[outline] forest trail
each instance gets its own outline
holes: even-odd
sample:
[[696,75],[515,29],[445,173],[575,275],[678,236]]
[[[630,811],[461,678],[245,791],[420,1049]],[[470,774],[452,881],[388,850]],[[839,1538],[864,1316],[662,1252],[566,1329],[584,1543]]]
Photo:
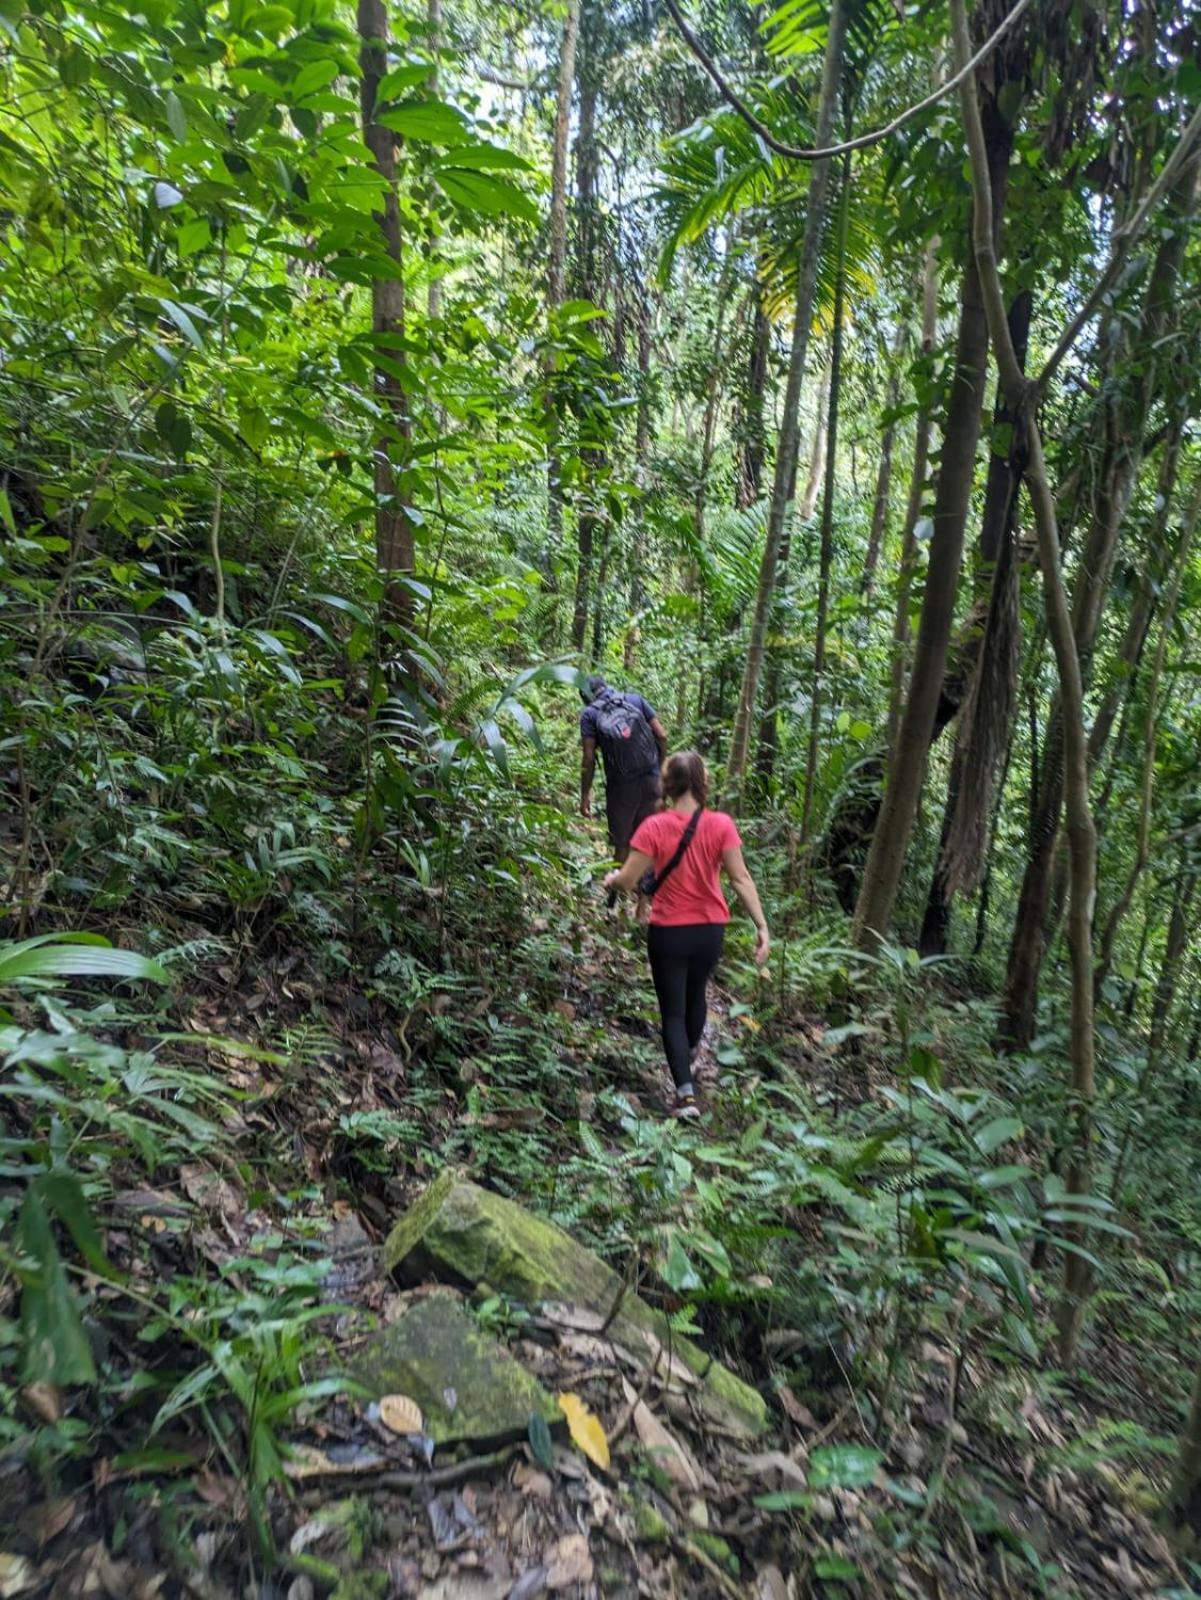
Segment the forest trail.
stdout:
[[[400,1437],[385,1425],[379,1403],[339,1396],[291,1438],[294,1501],[276,1503],[276,1532],[291,1576],[287,1600],[397,1596],[416,1600],[531,1600],[541,1594],[801,1600],[810,1595],[1011,1597],[1045,1591],[1028,1586],[1031,1568],[1053,1570],[1076,1587],[1046,1593],[1134,1595],[1164,1592],[1182,1579],[1164,1538],[1118,1494],[1067,1469],[1039,1480],[1029,1446],[959,1419],[972,1386],[987,1388],[987,1361],[960,1363],[951,1341],[931,1329],[920,1341],[919,1369],[908,1404],[884,1440],[874,1438],[834,1347],[826,1391],[814,1384],[801,1399],[784,1377],[806,1330],[768,1327],[748,1347],[723,1348],[720,1317],[691,1335],[734,1364],[770,1397],[769,1429],[759,1440],[739,1439],[707,1422],[679,1369],[641,1366],[608,1329],[608,1319],[580,1305],[521,1305],[495,1292],[495,1285],[455,1284],[488,1337],[497,1339],[548,1393],[577,1395],[600,1424],[606,1461],[599,1465],[595,1437],[581,1448],[558,1428],[553,1443],[530,1428],[525,1439],[434,1453],[430,1441]],[[621,1167],[641,1145],[674,1169],[685,1208],[694,1179],[711,1162],[736,1164],[761,1103],[746,1100],[744,1073],[720,1062],[737,1027],[754,1032],[753,1014],[715,987],[699,1065],[704,1112],[699,1124],[680,1124],[663,1116],[669,1094],[649,1007],[641,930],[630,917],[605,912],[597,890],[580,895],[571,925],[575,955],[554,1006],[563,1028],[565,1059],[597,1061],[597,1026],[609,1036],[596,1067],[578,1085],[576,1114],[607,1162]],[[368,1320],[389,1327],[444,1288],[432,1276],[404,1286],[382,1268],[378,1242],[344,1203],[334,1209],[327,1292],[343,1306],[338,1323],[339,1355],[353,1368]],[[1019,1406],[1030,1444],[1067,1452],[1082,1411],[1029,1390]],[[953,1457],[978,1483],[981,1510],[970,1522],[939,1501]],[[795,1041],[815,1080],[843,1072],[816,1023],[799,1022]],[[645,1248],[634,1266],[634,1287],[671,1311],[685,1303],[659,1277]],[[888,1547],[889,1506],[922,1506],[922,1537]],[[491,1130],[518,1131],[526,1121],[517,1108],[466,1116]],[[870,1072],[859,1062],[850,1079],[872,1093]]]

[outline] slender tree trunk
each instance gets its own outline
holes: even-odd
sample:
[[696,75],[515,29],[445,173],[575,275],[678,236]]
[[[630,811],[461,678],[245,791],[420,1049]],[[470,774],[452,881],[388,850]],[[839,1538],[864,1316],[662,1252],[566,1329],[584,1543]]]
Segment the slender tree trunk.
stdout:
[[816,423],[806,482],[800,506],[799,517],[802,522],[807,522],[813,517],[824,480],[828,455],[828,434],[830,371],[828,366],[821,378],[816,411]]
[[755,505],[761,496],[763,472],[766,456],[765,400],[770,350],[770,324],[764,311],[761,290],[756,283],[747,378],[746,396],[741,419],[741,438],[737,465],[736,504],[740,510]]
[[[384,611],[387,618],[407,626],[413,621],[414,595],[409,582],[415,571],[414,527],[405,505],[404,477],[411,448],[411,423],[404,387],[394,368],[405,363],[405,307],[402,275],[398,272],[372,281],[372,327],[376,350],[388,360],[376,368],[375,389],[388,419],[372,445],[375,501],[376,560],[384,580]],[[379,85],[386,73],[389,42],[386,11],[382,0],[358,0],[357,22],[360,40],[361,108],[365,141],[385,187],[382,212],[375,214],[386,254],[399,270],[402,260],[402,235],[396,176],[395,134],[374,120]]]
[[[892,417],[899,399],[899,379],[894,364],[887,387],[886,401],[889,417],[882,439],[873,504],[873,511],[861,585],[864,600],[870,601],[888,519],[896,425]],[[901,339],[898,335],[893,353],[893,361],[899,360]]]
[[[596,218],[598,158],[596,115],[598,92],[590,60],[580,78],[580,110],[577,152],[577,184],[580,256],[580,285],[583,298],[598,302]],[[605,451],[595,443],[580,450],[585,469],[585,482],[577,520],[577,564],[571,641],[576,652],[584,650],[592,585],[593,556],[598,540],[600,517],[595,492],[605,459]]]
[[[1008,328],[995,250],[989,162],[976,81],[969,76],[959,94],[968,141],[973,191],[973,249],[998,366],[998,378],[1026,435],[1026,476],[1036,528],[1044,583],[1047,623],[1059,675],[1064,751],[1064,780],[1071,872],[1069,938],[1072,971],[1070,1041],[1072,1121],[1066,1188],[1069,1196],[1087,1196],[1091,1183],[1091,1151],[1095,1053],[1092,975],[1092,921],[1096,884],[1096,839],[1089,801],[1089,770],[1082,669],[1062,572],[1060,538],[1037,418]],[[1086,1263],[1074,1252],[1067,1255],[1059,1322],[1061,1364],[1069,1368],[1075,1364],[1089,1279]],[[957,67],[963,71],[971,54],[964,0],[950,0]]]
[[[989,329],[974,257],[964,267],[956,357],[944,431],[927,575],[908,695],[854,915],[854,937],[862,949],[871,950],[887,934],[916,815],[943,685],[961,567],[964,533],[969,507],[987,376]],[[1001,195],[1012,144],[1012,127],[990,98],[988,104],[987,158]],[[990,225],[999,226],[999,212]]]
[[[916,528],[921,516],[922,499],[925,494],[932,426],[932,413],[928,404],[922,399],[916,417],[912,473],[902,533],[893,633],[890,692],[886,742],[889,771],[895,764],[908,661],[912,583],[916,560]],[[923,356],[928,357],[933,351],[937,329],[937,256],[938,240],[927,243],[922,276],[922,323],[921,346]]]
[[1138,883],[1149,861],[1156,770],[1158,699],[1169,637],[1175,621],[1180,590],[1189,558],[1193,536],[1201,511],[1201,479],[1199,475],[1193,499],[1186,513],[1176,555],[1175,568],[1161,608],[1158,639],[1147,687],[1146,703],[1143,712],[1144,732],[1142,769],[1135,855],[1120,895],[1112,907],[1100,939],[1094,983],[1095,994],[1099,995],[1110,970],[1119,928],[1133,900]]
[[[1199,157],[1191,158],[1167,197],[1166,210],[1176,214],[1177,226],[1166,231],[1155,257],[1125,381],[1112,383],[1114,394],[1105,401],[1106,434],[1099,479],[1101,485],[1073,592],[1073,623],[1077,653],[1087,674],[1107,591],[1115,549],[1138,477],[1149,410],[1163,383],[1156,354],[1173,311],[1188,229],[1183,224],[1196,208]],[[1040,975],[1052,900],[1052,876],[1059,819],[1064,798],[1062,726],[1059,705],[1054,706],[1047,731],[1040,786],[1039,813],[1019,897],[1009,955],[999,1044],[1014,1050],[1027,1050],[1034,1033]],[[1107,737],[1113,714],[1111,710],[1103,731]]]
[[[435,65],[428,81],[429,93],[435,97],[439,94],[439,73],[437,63],[437,54],[443,46],[443,15],[442,0],[427,0],[427,22],[429,46],[435,54]],[[440,317],[442,306],[442,286],[440,277],[435,273],[433,256],[436,237],[436,225],[431,221],[429,232],[429,279],[427,287],[427,316],[429,321],[434,322]]]
[[827,452],[820,531],[819,580],[807,760],[802,809],[800,844],[803,850],[810,838],[820,735],[833,552],[833,515],[842,366],[846,251],[851,185],[851,155],[845,154],[842,163],[838,229],[838,247],[830,373],[827,432]]
[[[1017,419],[1002,392],[994,403],[994,430],[1007,426],[1012,442],[1005,451],[991,453],[980,533],[977,585],[987,596],[987,609],[957,728],[938,850],[918,947],[924,956],[941,955],[947,950],[954,893],[974,887],[985,860],[995,770],[1009,746],[1016,705],[1020,655],[1020,569],[1016,549],[1018,501],[1024,454]],[[1008,316],[1009,333],[1024,372],[1032,307],[1032,294],[1024,289],[1013,299]]]
[[[568,163],[572,96],[580,19],[580,0],[570,0],[560,48],[556,113],[553,139],[549,225],[549,253],[547,279],[547,318],[552,328],[557,310],[564,302],[567,232]],[[558,409],[554,392],[555,357],[548,352],[545,369],[548,452],[547,474],[548,514],[545,572],[547,588],[554,592],[558,589],[557,563],[562,543],[563,509]]]
[[[810,176],[794,313],[793,339],[783,406],[783,422],[778,443],[770,511],[744,671],[726,773],[727,788],[735,793],[741,789],[745,776],[782,541],[798,456],[799,400],[804,379],[825,216],[830,162],[826,159],[813,164]],[[819,147],[830,143],[842,75],[846,30],[846,0],[832,0],[815,136]]]

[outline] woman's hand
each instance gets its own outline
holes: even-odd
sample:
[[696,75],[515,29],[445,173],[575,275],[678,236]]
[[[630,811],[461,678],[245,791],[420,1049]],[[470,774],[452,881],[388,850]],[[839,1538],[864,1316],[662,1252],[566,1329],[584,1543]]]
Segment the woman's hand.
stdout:
[[769,958],[771,946],[769,931],[765,923],[757,930],[757,939],[754,957],[756,964],[761,967],[765,965]]
[[603,880],[603,885],[606,891],[614,891],[620,887],[619,880],[621,876],[621,869],[616,869],[607,873]]

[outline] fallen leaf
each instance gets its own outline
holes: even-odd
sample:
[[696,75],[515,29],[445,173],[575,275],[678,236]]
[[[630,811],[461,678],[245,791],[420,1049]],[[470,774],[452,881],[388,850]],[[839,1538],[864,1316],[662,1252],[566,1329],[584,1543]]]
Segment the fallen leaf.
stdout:
[[206,1468],[197,1474],[194,1485],[197,1496],[208,1505],[226,1508],[233,1506],[239,1499],[240,1487],[235,1479],[215,1473]]
[[423,1415],[421,1409],[414,1400],[404,1394],[391,1394],[382,1397],[379,1403],[379,1419],[389,1431],[402,1435],[420,1434],[423,1430]]
[[559,1326],[581,1332],[599,1333],[605,1326],[605,1317],[587,1307],[548,1301],[542,1304],[540,1308],[541,1314],[545,1319]]
[[35,1382],[24,1387],[21,1391],[21,1397],[27,1407],[38,1420],[49,1426],[56,1424],[63,1417],[62,1392],[56,1385],[44,1382]]
[[814,1432],[818,1431],[819,1424],[809,1409],[800,1402],[788,1385],[780,1385],[776,1393],[782,1408],[790,1419],[798,1425]]
[[523,1462],[519,1462],[514,1470],[513,1477],[514,1486],[520,1489],[523,1495],[542,1500],[549,1500],[553,1493],[553,1485],[549,1474],[531,1467]]
[[587,1538],[579,1533],[563,1537],[545,1553],[546,1577],[547,1587],[552,1590],[568,1589],[578,1584],[587,1584],[593,1581],[593,1565]]
[[24,1556],[7,1552],[0,1552],[0,1600],[14,1600],[18,1596],[33,1588],[38,1580],[33,1564]]
[[755,1600],[788,1600],[788,1589],[780,1570],[772,1564],[761,1569],[756,1577]]
[[36,1506],[29,1512],[25,1526],[37,1539],[39,1549],[53,1540],[73,1522],[77,1508],[77,1500],[72,1497],[63,1497]]
[[603,1470],[608,1470],[610,1463],[610,1453],[607,1439],[601,1422],[589,1409],[580,1397],[573,1393],[560,1393],[557,1398],[559,1406],[567,1420],[572,1439],[581,1452]]
[[757,1477],[769,1477],[777,1473],[782,1479],[790,1480],[803,1488],[807,1483],[806,1473],[796,1461],[782,1451],[770,1451],[759,1454],[740,1456],[737,1463],[743,1470]]
[[569,1022],[575,1021],[576,1009],[574,1004],[568,1001],[561,999],[553,1002],[551,1010]]
[[219,1212],[225,1219],[233,1219],[243,1215],[246,1203],[245,1195],[241,1188],[202,1163],[182,1165],[179,1172],[181,1186],[190,1199],[205,1210]]
[[657,1465],[680,1487],[695,1493],[700,1490],[700,1475],[697,1467],[681,1443],[676,1439],[643,1401],[639,1400],[634,1406],[633,1421],[639,1439]]
[[529,1569],[521,1575],[508,1593],[507,1600],[531,1600],[544,1591],[547,1585],[547,1569],[540,1565]]

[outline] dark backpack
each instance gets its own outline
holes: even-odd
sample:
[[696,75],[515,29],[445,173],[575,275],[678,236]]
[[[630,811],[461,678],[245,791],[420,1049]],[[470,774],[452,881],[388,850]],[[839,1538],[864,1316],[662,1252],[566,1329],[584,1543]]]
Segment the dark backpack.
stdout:
[[621,780],[643,776],[657,769],[659,758],[658,743],[645,716],[621,694],[607,689],[596,704],[596,735],[604,758],[607,776]]

